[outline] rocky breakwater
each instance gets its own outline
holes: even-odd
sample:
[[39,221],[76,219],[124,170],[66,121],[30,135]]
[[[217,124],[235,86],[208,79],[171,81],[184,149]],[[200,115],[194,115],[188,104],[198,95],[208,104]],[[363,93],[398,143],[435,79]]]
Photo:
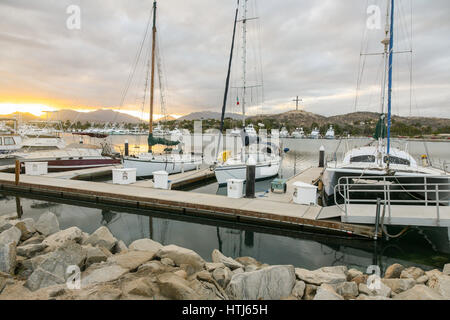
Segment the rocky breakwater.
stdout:
[[0,217],[0,299],[61,299],[65,300],[88,299],[103,299],[210,300],[262,299],[323,300],[337,300],[354,299],[367,300],[390,299],[450,299],[450,265],[446,265],[443,271],[435,270],[426,272],[418,268],[405,268],[400,265],[389,266],[377,289],[367,285],[368,275],[354,269],[348,270],[345,266],[326,267],[311,271],[288,265],[271,266],[261,263],[250,257],[230,258],[215,249],[211,255],[211,262],[207,262],[194,251],[174,245],[164,246],[150,239],[136,240],[127,247],[122,241],[116,239],[106,227],[101,227],[91,234],[84,233],[76,226],[61,231],[56,216],[49,211],[36,221],[32,219],[19,220],[9,217]]

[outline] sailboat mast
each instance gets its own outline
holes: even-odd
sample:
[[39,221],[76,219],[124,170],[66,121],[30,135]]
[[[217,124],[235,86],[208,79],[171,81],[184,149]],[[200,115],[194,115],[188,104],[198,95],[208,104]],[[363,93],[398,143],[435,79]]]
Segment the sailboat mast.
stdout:
[[247,90],[246,83],[247,55],[247,22],[247,4],[248,0],[244,0],[243,8],[242,25],[242,37],[243,63],[242,68],[243,66],[243,73],[242,77],[243,83],[243,94],[242,101],[243,127],[245,131],[245,125],[246,125],[245,121],[246,105],[246,88]]
[[[154,1],[153,6],[153,18],[152,39],[152,47],[151,68],[151,76],[150,97],[150,108],[149,129],[149,135],[152,135],[153,131],[153,120],[154,98],[154,85],[155,63],[155,59],[156,37],[156,12],[157,6],[156,1]],[[151,152],[151,146],[149,146],[149,152]]]
[[388,157],[390,154],[390,137],[391,121],[392,99],[392,88],[393,58],[394,36],[394,12],[395,14],[394,5],[394,0],[391,0],[391,13],[390,32],[389,55],[389,70],[388,93],[388,116],[387,123],[388,121],[387,130],[387,151]]

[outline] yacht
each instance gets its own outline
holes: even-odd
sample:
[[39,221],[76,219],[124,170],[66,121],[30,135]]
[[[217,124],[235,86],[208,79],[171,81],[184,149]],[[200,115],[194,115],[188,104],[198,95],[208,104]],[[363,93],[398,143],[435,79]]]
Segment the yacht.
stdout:
[[318,128],[314,128],[309,136],[310,139],[319,139],[320,137],[320,132]]
[[326,139],[335,139],[335,133],[334,129],[332,125],[330,125],[330,126],[326,133],[325,138]]
[[304,132],[303,128],[298,128],[292,133],[292,137],[296,139],[302,139],[306,138],[306,136]]
[[66,147],[66,143],[61,135],[61,131],[51,127],[47,127],[42,128],[31,125],[23,125],[18,130],[22,137],[22,147],[28,149],[38,150],[53,149],[62,149]]
[[5,118],[6,119],[0,119],[0,154],[4,156],[1,157],[9,157],[13,153],[17,151],[22,148],[22,138],[20,134],[15,133],[15,129],[11,129],[4,124],[4,122],[14,121],[14,128],[17,128],[17,120],[13,119],[9,119]]
[[280,132],[279,135],[280,138],[287,138],[289,137],[289,133],[285,127],[283,127]]

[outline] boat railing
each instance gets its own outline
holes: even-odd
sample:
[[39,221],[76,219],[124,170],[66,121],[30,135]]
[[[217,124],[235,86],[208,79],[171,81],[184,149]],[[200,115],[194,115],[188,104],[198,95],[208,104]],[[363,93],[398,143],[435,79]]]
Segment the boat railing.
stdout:
[[431,165],[434,168],[444,171],[445,173],[449,173],[450,171],[450,161],[446,160],[443,160],[439,158],[433,158],[433,161]]
[[[335,199],[335,205],[348,217],[349,206],[353,204],[370,204],[377,205],[377,203],[386,208],[386,215],[389,220],[392,214],[392,208],[398,205],[436,207],[436,217],[438,224],[440,220],[440,208],[446,206],[450,206],[450,178],[447,176],[426,176],[414,177],[382,176],[365,176],[363,177],[348,176],[340,177],[334,189]],[[405,193],[407,197],[402,198],[398,196]],[[357,182],[365,182],[364,184]]]

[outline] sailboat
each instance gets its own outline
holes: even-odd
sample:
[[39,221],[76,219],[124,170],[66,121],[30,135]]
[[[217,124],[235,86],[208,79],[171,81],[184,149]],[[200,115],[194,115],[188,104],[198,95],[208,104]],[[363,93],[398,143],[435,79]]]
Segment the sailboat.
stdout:
[[[242,14],[241,18],[242,28],[243,57],[242,72],[242,80],[243,84],[242,89],[242,126],[244,129],[242,133],[242,138],[243,142],[241,152],[230,157],[221,158],[221,162],[216,164],[214,169],[216,178],[220,186],[226,184],[229,179],[239,179],[246,180],[246,171],[247,163],[251,163],[256,165],[255,179],[260,180],[267,179],[278,175],[282,160],[281,151],[276,148],[268,148],[258,139],[256,131],[253,125],[246,125],[245,119],[246,103],[246,90],[250,88],[247,84],[247,80],[246,76],[247,70],[247,56],[246,47],[247,23],[249,20],[247,17],[247,8],[248,0],[244,0],[242,4]],[[223,130],[223,126],[226,104],[229,82],[230,72],[232,61],[236,27],[240,4],[238,0],[238,5],[236,9],[232,45],[227,78],[221,122],[221,133]],[[258,150],[249,146],[260,141],[262,147]]]
[[167,140],[163,138],[155,137],[153,133],[153,116],[154,94],[155,70],[156,29],[156,20],[157,2],[154,0],[153,7],[152,49],[151,62],[151,75],[150,98],[150,114],[148,140],[148,152],[133,156],[124,157],[123,162],[124,168],[137,168],[136,175],[138,177],[143,177],[152,176],[154,172],[164,170],[170,174],[193,170],[199,167],[202,163],[202,158],[188,154],[176,153],[178,154],[161,154],[157,155],[153,153],[152,147],[157,145],[170,146],[177,146],[181,142]]
[[[335,186],[339,183],[339,179],[343,177],[353,177],[352,181],[366,181],[375,179],[383,180],[386,176],[391,177],[390,182],[397,184],[421,184],[427,190],[427,183],[435,187],[440,184],[439,190],[444,189],[448,190],[449,176],[445,171],[434,168],[425,163],[420,166],[408,152],[391,146],[391,123],[393,68],[394,26],[395,0],[387,0],[387,13],[385,37],[381,42],[384,46],[384,77],[382,86],[381,113],[371,145],[353,149],[346,153],[342,163],[338,166],[337,161],[329,162],[324,172],[322,180],[324,185],[325,196],[330,200],[335,198]],[[400,186],[404,190],[403,195],[416,196],[424,196],[424,192],[414,192],[414,194],[407,192],[406,187]],[[386,115],[385,108],[386,77],[388,90],[387,101],[388,109]],[[449,192],[440,193],[441,200],[449,198]],[[428,199],[433,199],[433,194],[427,194]],[[419,186],[411,187],[417,191]],[[365,185],[366,189],[371,186]]]

